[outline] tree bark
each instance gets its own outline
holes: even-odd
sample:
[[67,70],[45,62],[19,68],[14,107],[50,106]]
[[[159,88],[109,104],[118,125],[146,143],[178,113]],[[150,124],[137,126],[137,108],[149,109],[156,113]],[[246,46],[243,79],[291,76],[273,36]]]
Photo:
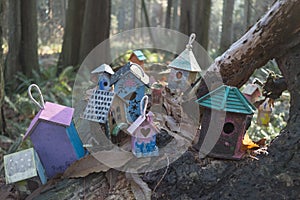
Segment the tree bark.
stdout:
[[32,70],[36,70],[37,71],[39,70],[38,57],[38,46],[37,23],[37,1],[35,0],[27,0],[25,1],[21,1],[21,35],[21,47],[20,51],[22,70],[25,74],[26,75],[30,77],[32,74]]
[[58,65],[59,67],[59,71],[62,71],[62,68],[72,65],[73,66],[78,65],[80,62],[79,56],[80,50],[80,42],[82,33],[85,5],[86,1],[84,0],[69,0],[66,15],[66,25],[64,31],[63,41],[61,54],[60,55]]
[[[103,41],[109,37],[110,27],[110,16],[111,10],[110,12],[111,2],[108,0],[104,0],[100,1],[96,0],[87,0],[86,3],[85,11],[84,15],[83,30],[81,38],[80,53],[80,63],[86,57],[91,50]],[[109,47],[106,48],[109,49]]]
[[222,30],[221,35],[220,48],[219,52],[222,53],[227,49],[228,49],[232,42],[233,27],[233,23],[232,21],[233,17],[234,1],[235,0],[223,0],[223,7],[222,26]]
[[3,42],[2,38],[3,34],[3,8],[4,0],[0,0],[0,134],[3,134],[5,131],[5,124],[3,112],[3,106],[5,94],[4,88],[5,86],[4,75],[3,50],[2,46]]
[[192,33],[193,29],[193,24],[192,13],[194,2],[194,0],[183,0],[181,1],[180,16],[180,20],[179,31],[184,34],[189,35]]
[[171,26],[171,16],[172,4],[172,0],[168,0],[167,3],[166,19],[165,24],[165,28],[168,28],[168,30]]
[[196,2],[195,22],[195,26],[196,40],[199,44],[201,44],[203,48],[207,50],[209,42],[209,29],[210,23],[209,25],[210,20],[211,6],[211,0],[202,0]]
[[5,80],[8,82],[14,80],[15,73],[19,71],[19,72],[22,71],[21,67],[20,58],[21,36],[21,16],[20,3],[22,3],[18,0],[10,0],[12,1],[8,1],[8,30],[9,28],[8,43],[9,51],[8,51],[5,63]]

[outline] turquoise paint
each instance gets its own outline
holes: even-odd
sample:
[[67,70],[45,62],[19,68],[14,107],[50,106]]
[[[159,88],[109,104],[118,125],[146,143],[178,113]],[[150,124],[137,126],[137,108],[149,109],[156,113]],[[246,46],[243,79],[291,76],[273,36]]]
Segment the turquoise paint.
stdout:
[[75,151],[75,153],[77,157],[77,159],[78,159],[82,158],[85,154],[85,149],[84,151],[83,145],[80,139],[76,129],[73,122],[71,122],[70,126],[65,130],[67,130],[67,134],[73,147]]

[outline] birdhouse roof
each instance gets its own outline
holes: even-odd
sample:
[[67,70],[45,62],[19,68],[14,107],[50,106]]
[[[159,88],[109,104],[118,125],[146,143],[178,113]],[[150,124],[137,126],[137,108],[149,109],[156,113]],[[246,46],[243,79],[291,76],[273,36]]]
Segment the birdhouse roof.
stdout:
[[121,68],[113,75],[112,74],[111,80],[111,84],[113,84],[115,83],[125,75],[125,74],[130,73],[131,73],[144,84],[147,85],[149,84],[149,77],[140,66],[134,63],[128,62],[126,65]]
[[259,91],[259,89],[257,85],[253,84],[249,84],[243,89],[242,93],[244,94],[251,95],[255,93],[253,92]]
[[200,72],[201,70],[201,69],[191,49],[186,48],[183,52],[172,61],[168,66],[172,68],[184,70],[192,72]]
[[70,126],[72,119],[74,111],[74,108],[72,108],[57,104],[49,102],[46,102],[44,108],[45,109],[41,109],[31,122],[24,137],[25,140],[34,130],[37,125],[40,121],[46,121],[51,122],[64,126]]
[[134,50],[131,55],[130,58],[134,55],[138,58],[139,61],[143,61],[147,59],[146,58],[144,54],[143,55],[142,51],[138,50]]
[[195,101],[199,104],[204,107],[211,108],[216,110],[220,110],[228,112],[238,113],[245,114],[253,114],[255,110],[255,108],[245,97],[239,90],[238,88],[224,85],[223,85],[202,97]]
[[95,69],[91,72],[92,74],[105,72],[112,75],[114,74],[114,72],[110,66],[106,64],[103,64],[101,65]]

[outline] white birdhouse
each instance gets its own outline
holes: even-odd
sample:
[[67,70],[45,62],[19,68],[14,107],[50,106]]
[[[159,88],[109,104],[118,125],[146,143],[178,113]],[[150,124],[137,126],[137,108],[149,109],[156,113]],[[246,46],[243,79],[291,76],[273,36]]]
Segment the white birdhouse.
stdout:
[[93,74],[97,74],[98,76],[98,85],[100,90],[104,90],[109,91],[111,88],[111,83],[110,79],[112,74],[113,76],[114,72],[110,66],[106,64],[102,64],[91,72]]
[[179,90],[182,92],[186,91],[196,79],[198,73],[202,71],[192,51],[192,44],[195,39],[195,35],[193,32],[190,37],[189,42],[187,45],[185,50],[168,65],[171,69],[168,80],[168,87],[172,90]]

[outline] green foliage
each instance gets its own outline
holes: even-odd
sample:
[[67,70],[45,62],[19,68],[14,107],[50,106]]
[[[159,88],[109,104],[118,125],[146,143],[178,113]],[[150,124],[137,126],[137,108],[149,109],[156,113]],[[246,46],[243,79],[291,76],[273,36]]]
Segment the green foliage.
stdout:
[[[45,68],[41,68],[38,74],[35,70],[33,73],[33,77],[31,78],[26,77],[23,73],[17,73],[16,76],[17,79],[20,83],[15,91],[8,91],[7,87],[7,95],[5,99],[6,104],[9,109],[8,109],[12,116],[6,119],[8,125],[7,130],[9,135],[14,138],[17,138],[25,134],[26,130],[29,125],[31,120],[39,110],[39,109],[32,101],[29,97],[27,90],[29,85],[33,83],[37,84],[40,88],[43,95],[45,101],[53,102],[68,106],[71,106],[72,96],[72,85],[75,79],[75,72],[74,67],[70,66],[66,68],[57,76],[57,67],[55,66]],[[40,101],[39,96],[37,91],[33,89],[32,92],[33,97],[38,101]],[[21,144],[26,147],[30,146],[29,141]]]

